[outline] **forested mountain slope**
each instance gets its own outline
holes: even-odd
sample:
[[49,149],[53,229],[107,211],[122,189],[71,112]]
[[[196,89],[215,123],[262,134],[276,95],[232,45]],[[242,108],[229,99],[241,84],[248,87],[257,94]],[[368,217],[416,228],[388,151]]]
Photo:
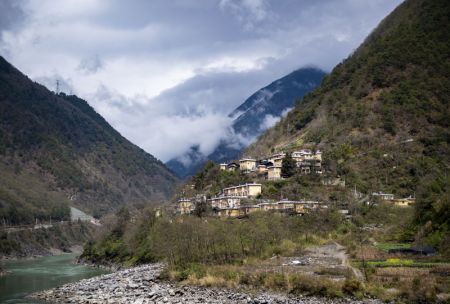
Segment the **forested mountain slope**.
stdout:
[[307,144],[324,150],[324,162],[329,174],[341,175],[349,187],[368,194],[375,190],[393,193],[398,197],[416,195],[415,221],[422,237],[427,236],[428,242],[434,245],[447,244],[450,240],[449,232],[450,206],[449,186],[450,150],[450,2],[445,0],[407,0],[391,13],[353,54],[336,67],[324,80],[321,86],[303,99],[287,117],[263,135],[246,151],[247,155],[259,156],[278,150],[291,150]]
[[287,117],[266,133],[245,152],[249,155],[260,156],[279,150],[294,149],[307,143],[325,150],[325,158],[329,169],[346,178],[347,182],[365,192],[383,190],[402,195],[413,194],[421,180],[428,176],[448,171],[450,156],[449,104],[450,100],[450,29],[449,24],[450,2],[442,0],[427,1],[411,0],[403,3],[391,14],[381,24],[351,56],[336,67],[319,88],[306,96]]
[[158,160],[124,138],[113,128],[85,101],[74,96],[52,93],[42,86],[33,82],[6,61],[0,56],[0,219],[5,219],[12,224],[18,223],[31,222],[36,218],[43,220],[48,219],[66,219],[69,213],[68,205],[74,205],[85,211],[99,215],[123,205],[140,205],[159,202],[169,197],[174,186],[178,181],[177,177]]

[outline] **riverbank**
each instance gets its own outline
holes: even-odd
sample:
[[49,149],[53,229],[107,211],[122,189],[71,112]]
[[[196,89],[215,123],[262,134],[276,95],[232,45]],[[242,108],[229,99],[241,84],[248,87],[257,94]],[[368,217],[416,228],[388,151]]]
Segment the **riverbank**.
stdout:
[[149,264],[128,269],[68,284],[49,290],[33,294],[32,297],[49,303],[130,303],[139,304],[162,303],[293,303],[316,304],[366,303],[377,304],[382,303],[377,300],[367,300],[361,301],[350,299],[333,299],[287,295],[262,292],[255,294],[225,289],[178,285],[157,279],[163,268],[163,264]]

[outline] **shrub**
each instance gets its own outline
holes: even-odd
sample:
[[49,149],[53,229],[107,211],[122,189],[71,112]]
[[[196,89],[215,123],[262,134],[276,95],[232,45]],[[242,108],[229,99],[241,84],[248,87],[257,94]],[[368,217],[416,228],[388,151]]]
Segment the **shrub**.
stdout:
[[351,295],[355,295],[360,292],[363,291],[363,287],[360,281],[353,279],[346,279],[342,288],[342,291],[346,294]]
[[290,291],[295,294],[301,294],[305,293],[309,295],[317,295],[329,297],[342,297],[342,293],[340,284],[331,280],[302,275],[291,275],[289,278],[289,284],[291,287]]

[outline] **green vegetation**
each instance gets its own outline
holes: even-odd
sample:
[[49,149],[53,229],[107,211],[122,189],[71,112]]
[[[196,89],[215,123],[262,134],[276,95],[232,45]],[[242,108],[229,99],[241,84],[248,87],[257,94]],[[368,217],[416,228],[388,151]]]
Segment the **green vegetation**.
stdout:
[[450,185],[450,176],[440,176],[436,177],[430,176],[419,186],[417,201],[417,205],[415,209],[415,216],[414,223],[420,227],[417,237],[419,241],[435,246],[444,254],[450,257]]
[[448,265],[448,263],[436,262],[421,262],[419,261],[417,262],[412,259],[391,258],[384,261],[370,261],[367,263],[371,266],[378,267],[432,267],[440,265]]
[[8,231],[0,230],[0,255],[7,257],[27,257],[37,255],[45,255],[50,253],[50,249],[58,249],[62,251],[68,251],[73,245],[81,245],[91,238],[93,233],[93,228],[92,224],[81,222],[57,223],[51,227],[32,230],[30,229],[22,229],[15,231]]
[[382,191],[401,197],[417,194],[416,214],[412,229],[416,233],[415,238],[439,248],[441,252],[448,252],[450,242],[449,189],[450,137],[449,89],[450,85],[450,32],[448,28],[449,2],[444,0],[410,0],[404,2],[382,22],[379,26],[351,56],[335,67],[331,74],[325,77],[320,87],[304,97],[282,121],[264,134],[244,153],[256,156],[278,151],[297,148],[299,143],[317,146],[324,152],[324,165],[329,175],[345,178],[347,188],[354,188],[365,194]]
[[281,176],[284,178],[288,178],[294,175],[296,171],[296,162],[292,157],[288,152],[282,161]]
[[111,260],[115,262],[132,264],[162,260],[167,260],[171,267],[186,267],[191,263],[212,264],[240,264],[251,258],[263,259],[278,255],[295,254],[303,247],[324,238],[342,222],[341,216],[335,210],[327,210],[309,214],[303,217],[290,217],[279,214],[261,213],[252,214],[248,219],[240,220],[211,218],[205,219],[189,216],[172,219],[164,217],[156,218],[153,212],[149,212],[139,220],[137,225],[127,225],[125,212],[118,213],[108,230],[96,243],[91,243],[86,246],[83,254],[84,258],[99,262]]
[[66,219],[68,215],[68,202],[70,198],[75,205],[98,216],[126,204],[137,206],[157,202],[169,198],[177,181],[176,176],[159,161],[125,139],[116,131],[85,101],[74,96],[68,96],[62,93],[56,94],[33,82],[0,57],[0,168],[2,173],[0,177],[0,220],[4,217],[12,223],[30,223],[36,218]]
[[[223,219],[208,217],[202,211],[197,214],[203,216],[157,217],[151,212],[144,214],[134,225],[127,220],[126,212],[119,213],[105,233],[85,247],[84,258],[98,262],[111,261],[128,264],[165,260],[168,267],[163,277],[183,283],[210,286],[261,288],[330,296],[352,295],[358,297],[370,295],[389,301],[409,303],[429,303],[450,292],[449,269],[449,192],[448,166],[450,162],[449,135],[450,40],[448,25],[449,1],[406,0],[381,24],[355,53],[335,68],[318,89],[308,95],[278,124],[263,135],[245,154],[257,157],[284,150],[300,148],[304,144],[323,150],[325,174],[304,176],[290,170],[289,161],[284,169],[286,180],[263,182],[262,198],[311,199],[330,202],[329,210],[308,213],[303,218],[275,213],[255,213],[243,219]],[[352,263],[358,267],[362,275],[342,274],[343,280],[329,280],[321,276],[341,272],[335,269],[322,269],[311,275],[262,269],[272,258],[303,255],[306,247],[321,244],[331,240],[345,246]],[[245,175],[238,172],[226,172],[209,163],[182,191],[182,195],[193,196],[197,194],[214,195],[224,187],[260,179],[257,173]],[[415,208],[395,206],[378,201],[367,204],[370,193],[376,191],[391,192],[400,197],[416,194],[417,202]],[[440,253],[432,257],[412,257],[388,251],[425,244],[435,246]],[[345,221],[337,210],[340,206],[349,210],[352,218]],[[353,194],[355,187],[362,197]]]
[[375,246],[376,248],[387,252],[392,249],[409,249],[411,248],[411,244],[409,243],[377,243]]
[[192,197],[199,193],[209,196],[213,196],[222,191],[223,188],[248,182],[252,182],[252,177],[237,170],[235,171],[230,171],[220,170],[218,166],[212,161],[208,161],[202,169],[188,181],[183,189],[179,192],[186,197]]
[[[333,209],[313,212],[301,217],[266,212],[254,213],[243,219],[224,219],[209,217],[183,216],[179,217],[156,217],[154,211],[146,210],[138,216],[133,216],[125,209],[121,209],[106,225],[103,233],[86,245],[82,258],[98,263],[114,262],[129,265],[165,260],[169,265],[160,277],[184,284],[236,288],[261,289],[336,297],[350,295],[362,298],[367,294],[387,300],[394,300],[406,303],[434,302],[437,294],[449,292],[448,272],[450,265],[443,255],[428,258],[391,255],[386,250],[412,246],[407,241],[412,235],[407,231],[414,217],[414,209],[382,204],[369,206],[356,203],[351,207],[354,217],[350,222]],[[352,260],[352,264],[363,271],[365,280],[361,282],[349,271],[332,268],[323,268],[310,275],[289,266],[290,272],[269,266],[281,257],[302,257],[306,250],[326,243],[334,239],[344,245]],[[426,275],[423,288],[417,288],[416,279]],[[342,278],[337,280],[329,277],[334,275]]]
[[27,223],[35,223],[36,220],[48,222],[51,218],[53,221],[66,220],[70,220],[70,215],[69,202],[66,196],[60,192],[47,190],[47,185],[40,179],[25,170],[15,173],[13,169],[0,163],[0,170],[3,174],[0,174],[0,221],[2,225],[17,225]]

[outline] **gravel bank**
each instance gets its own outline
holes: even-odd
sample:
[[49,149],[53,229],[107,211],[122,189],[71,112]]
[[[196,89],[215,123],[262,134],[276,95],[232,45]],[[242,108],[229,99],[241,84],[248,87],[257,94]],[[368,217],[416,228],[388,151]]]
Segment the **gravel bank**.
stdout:
[[380,304],[377,300],[355,301],[347,299],[340,299],[336,300],[313,297],[293,297],[285,295],[262,293],[255,295],[222,289],[186,286],[179,286],[166,282],[159,281],[158,276],[163,266],[159,264],[151,264],[137,267],[65,285],[54,289],[33,294],[32,297],[51,303],[132,303],[136,304],[165,303],[243,303],[294,303],[317,304],[365,303]]

